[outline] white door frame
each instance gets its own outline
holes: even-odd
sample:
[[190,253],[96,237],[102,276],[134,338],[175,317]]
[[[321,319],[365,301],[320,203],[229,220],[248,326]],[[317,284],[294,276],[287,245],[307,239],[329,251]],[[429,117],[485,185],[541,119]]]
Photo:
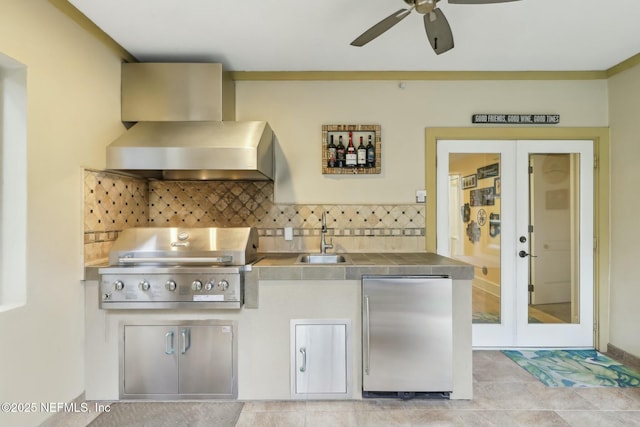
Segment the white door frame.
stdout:
[[[528,210],[529,178],[528,164],[530,152],[581,152],[580,168],[581,186],[583,195],[580,199],[581,224],[580,254],[586,256],[583,260],[581,272],[581,284],[594,283],[593,268],[593,141],[525,141],[501,140],[478,144],[477,140],[441,140],[436,148],[438,161],[436,185],[438,197],[437,210],[438,253],[448,256],[450,252],[448,236],[449,226],[449,176],[448,163],[449,153],[501,153],[501,176],[513,178],[502,179],[502,190],[514,203],[501,203],[501,225],[502,283],[515,281],[521,284],[517,290],[510,286],[502,286],[501,301],[505,302],[502,306],[500,324],[473,324],[473,345],[485,347],[541,346],[550,347],[578,347],[593,346],[594,289],[583,289],[580,304],[580,324],[529,324],[528,319],[528,290],[521,285],[528,283],[529,259],[515,257],[517,251],[523,249],[516,241],[517,235],[528,235],[529,214]],[[524,165],[516,171],[516,164]]]

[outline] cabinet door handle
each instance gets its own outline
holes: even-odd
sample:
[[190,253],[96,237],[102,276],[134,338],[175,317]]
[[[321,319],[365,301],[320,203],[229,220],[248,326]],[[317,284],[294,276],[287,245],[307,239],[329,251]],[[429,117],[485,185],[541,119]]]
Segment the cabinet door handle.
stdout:
[[172,355],[174,352],[174,333],[175,332],[171,331],[165,334],[165,354],[168,355]]
[[369,375],[370,371],[370,319],[369,296],[365,294],[364,298],[365,304],[364,303],[365,315],[365,319],[364,324],[366,329],[364,334],[365,342],[365,353],[364,357],[365,367],[365,374]]
[[302,355],[302,365],[299,370],[301,371],[299,372],[305,372],[306,370],[307,358],[306,349],[303,347],[299,349],[299,351]]
[[190,333],[188,328],[185,328],[181,330],[182,344],[182,348],[181,353],[184,354],[189,350],[190,346]]

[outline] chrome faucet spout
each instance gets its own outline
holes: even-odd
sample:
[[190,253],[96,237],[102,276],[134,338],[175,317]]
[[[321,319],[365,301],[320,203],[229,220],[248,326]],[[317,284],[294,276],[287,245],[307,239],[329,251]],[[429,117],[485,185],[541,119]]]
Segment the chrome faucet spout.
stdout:
[[321,221],[321,234],[320,253],[325,254],[327,249],[332,249],[334,244],[330,243],[332,242],[326,243],[326,235],[328,228],[327,230],[326,221],[326,212],[324,211],[322,212]]

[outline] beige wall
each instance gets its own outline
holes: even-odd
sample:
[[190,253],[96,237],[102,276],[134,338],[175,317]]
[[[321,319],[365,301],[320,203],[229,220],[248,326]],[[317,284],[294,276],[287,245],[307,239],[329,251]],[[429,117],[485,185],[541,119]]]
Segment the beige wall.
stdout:
[[[267,119],[277,135],[279,145],[276,155],[277,170],[275,196],[275,203],[411,203],[415,201],[415,190],[424,188],[425,127],[471,126],[471,114],[484,112],[556,113],[561,115],[561,126],[606,126],[608,122],[607,107],[607,82],[603,80],[580,81],[407,81],[403,90],[397,81],[236,81],[237,120]],[[382,174],[368,176],[321,175],[321,128],[322,124],[380,124],[382,131]]]
[[[402,90],[395,81],[287,81],[281,82],[237,81],[237,119],[268,119],[279,137],[275,203],[413,203],[415,189],[424,188],[424,127],[470,126],[470,114],[481,112],[557,113],[562,117],[561,127],[608,126],[608,101],[611,108],[612,144],[613,264],[611,343],[640,356],[640,344],[632,326],[639,322],[635,301],[640,301],[640,291],[633,267],[635,250],[636,179],[633,172],[637,169],[640,100],[628,96],[640,87],[640,66],[611,78],[609,101],[606,80],[568,81],[408,81]],[[80,280],[82,247],[81,166],[100,168],[104,167],[104,146],[123,131],[119,118],[119,92],[120,56],[106,47],[45,0],[4,0],[0,17],[0,51],[28,66],[28,252],[27,305],[0,315],[0,332],[4,338],[0,355],[0,400],[14,402],[68,401],[83,391],[83,289]],[[378,176],[354,177],[323,176],[320,172],[321,124],[380,124],[382,128],[382,174]],[[35,425],[47,413],[17,418],[0,413],[1,425]]]
[[[66,402],[78,396],[84,390],[84,321],[83,286],[80,281],[82,264],[82,166],[104,167],[105,145],[123,131],[119,106],[120,56],[106,47],[46,0],[2,0],[0,19],[0,52],[27,66],[27,165],[28,169],[27,264],[27,305],[0,314],[0,334],[2,341],[0,356],[0,402]],[[0,425],[34,425],[50,414],[39,412],[35,414],[0,414]]]
[[[276,203],[318,203],[324,200],[346,203],[356,197],[364,203],[411,203],[416,189],[425,187],[425,176],[434,176],[431,184],[435,188],[435,160],[429,168],[425,168],[425,127],[432,137],[446,135],[448,139],[461,139],[509,137],[523,139],[522,134],[535,139],[582,139],[595,138],[604,151],[599,152],[600,170],[597,186],[599,213],[597,229],[602,239],[598,244],[597,272],[599,279],[598,298],[600,302],[598,344],[604,348],[609,341],[609,276],[608,272],[609,236],[608,198],[609,194],[609,139],[601,132],[609,126],[608,80],[524,80],[492,81],[488,80],[434,81],[407,81],[404,89],[400,89],[397,81],[236,81],[237,116],[239,120],[268,119],[279,138],[275,199]],[[321,124],[380,124],[382,128],[382,175],[369,177],[321,176],[320,169]],[[536,128],[496,128],[470,125],[471,114],[480,112],[556,113],[561,115],[561,125]],[[426,208],[426,240],[428,251],[435,249],[435,212],[433,196],[428,193]],[[427,148],[435,153],[435,140]],[[617,142],[614,135],[611,146],[614,152]],[[620,93],[628,94],[622,82]],[[624,344],[620,343],[620,349],[631,351]],[[611,311],[617,310],[617,305],[611,305]],[[632,108],[622,114],[631,115]]]
[[640,158],[640,121],[638,117],[640,110],[640,99],[637,95],[640,91],[640,65],[613,76],[609,81],[609,95],[611,143],[611,288],[610,343],[619,348],[640,358],[640,337],[637,326],[640,322],[640,284],[637,266],[639,253],[640,231],[637,219],[640,208],[640,199],[637,194],[640,186],[640,175],[638,169]]

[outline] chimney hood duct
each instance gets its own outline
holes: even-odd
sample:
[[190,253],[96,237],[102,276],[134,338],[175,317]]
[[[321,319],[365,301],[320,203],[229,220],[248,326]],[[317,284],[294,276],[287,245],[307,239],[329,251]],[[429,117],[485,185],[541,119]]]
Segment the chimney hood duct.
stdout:
[[107,169],[126,172],[149,178],[173,180],[272,180],[274,176],[274,134],[268,123],[263,121],[235,122],[235,90],[233,81],[222,70],[221,64],[203,63],[124,63],[122,67],[122,122],[138,122],[107,147]]

